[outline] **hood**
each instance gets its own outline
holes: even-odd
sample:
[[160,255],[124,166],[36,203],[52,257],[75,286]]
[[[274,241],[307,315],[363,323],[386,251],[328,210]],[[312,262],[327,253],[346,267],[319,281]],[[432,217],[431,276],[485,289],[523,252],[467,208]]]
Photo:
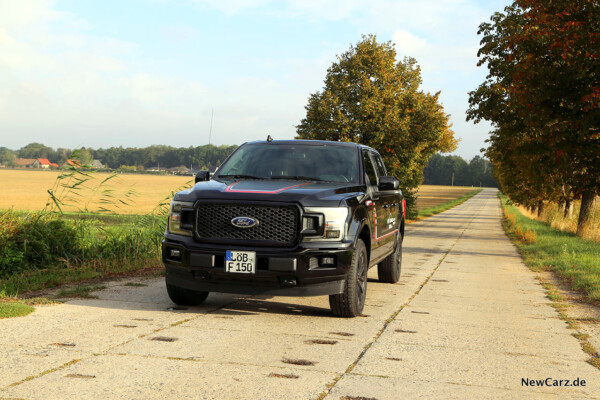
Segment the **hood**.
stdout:
[[312,182],[285,180],[240,180],[199,182],[189,189],[176,194],[174,199],[179,201],[214,200],[281,202],[288,202],[299,203],[304,206],[328,206],[332,207],[339,206],[347,198],[363,195],[366,187],[350,183]]

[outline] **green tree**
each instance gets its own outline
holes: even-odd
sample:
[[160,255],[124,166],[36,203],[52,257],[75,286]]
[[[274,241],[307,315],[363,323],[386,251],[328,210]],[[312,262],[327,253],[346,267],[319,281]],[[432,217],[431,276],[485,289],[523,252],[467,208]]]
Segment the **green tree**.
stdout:
[[57,161],[58,157],[56,151],[52,148],[39,143],[31,143],[21,148],[18,152],[18,156],[22,158],[43,158],[50,159],[52,162]]
[[15,152],[5,147],[0,147],[0,164],[5,165],[12,165],[14,161],[15,157]]
[[[481,24],[479,32],[483,34],[479,65],[487,64],[489,75],[485,82],[474,92],[470,93],[470,108],[467,118],[476,120],[487,119],[495,125],[487,154],[498,169],[498,175],[503,187],[520,197],[532,190],[540,205],[543,200],[567,200],[573,196],[581,196],[582,204],[578,226],[578,234],[587,222],[595,198],[600,189],[600,2],[592,0],[517,0],[502,13],[494,13],[490,23]],[[519,177],[522,181],[515,181],[509,178]]]
[[76,159],[83,165],[90,165],[93,160],[92,152],[84,147],[83,148],[74,150],[72,153],[72,157]]
[[449,124],[449,117],[439,102],[439,93],[431,94],[418,90],[421,83],[420,69],[413,57],[396,61],[396,50],[391,42],[378,43],[375,35],[368,35],[342,55],[328,69],[323,90],[310,95],[306,108],[306,115],[297,127],[298,138],[356,142],[371,146],[380,152],[390,173],[398,178],[409,205],[409,212],[414,213],[415,190],[423,180],[423,169],[429,158],[437,152],[449,152],[456,148],[457,142]]

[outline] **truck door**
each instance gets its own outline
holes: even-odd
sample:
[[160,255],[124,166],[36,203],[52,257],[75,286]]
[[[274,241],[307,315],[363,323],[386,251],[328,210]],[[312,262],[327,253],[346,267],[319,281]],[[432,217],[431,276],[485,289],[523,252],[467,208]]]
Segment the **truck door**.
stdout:
[[[380,191],[377,187],[380,205],[382,210],[380,216],[378,211],[378,224],[377,235],[375,239],[379,244],[382,257],[392,252],[394,248],[394,243],[398,230],[400,208],[398,190],[390,190]],[[387,176],[387,172],[380,156],[377,152],[370,151],[370,153],[377,176],[378,181],[380,176]]]
[[386,250],[383,246],[384,240],[379,239],[386,228],[386,223],[387,210],[384,206],[384,202],[380,195],[378,187],[378,176],[369,150],[363,149],[363,163],[365,174],[365,181],[370,195],[371,205],[366,208],[372,222],[371,227],[372,231],[371,234],[371,262],[378,262],[383,256]]

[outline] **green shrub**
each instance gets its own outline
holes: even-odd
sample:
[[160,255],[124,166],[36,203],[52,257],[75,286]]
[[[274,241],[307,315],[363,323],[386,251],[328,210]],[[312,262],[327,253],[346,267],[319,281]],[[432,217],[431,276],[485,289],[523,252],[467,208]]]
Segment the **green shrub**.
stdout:
[[89,214],[82,214],[80,219],[77,214],[65,215],[42,213],[20,213],[10,210],[0,212],[0,278],[32,270],[63,266],[73,267],[88,261],[109,260],[126,260],[137,259],[141,260],[160,259],[160,248],[166,222],[164,217],[152,216],[136,217],[134,222],[128,217],[121,218],[122,224],[118,223],[119,219],[108,222],[95,218],[89,218]]
[[83,255],[80,238],[82,230],[77,228],[73,223],[53,218],[41,213],[22,214],[11,210],[7,211],[0,211],[0,277],[15,273],[24,271],[31,268],[43,268],[55,264],[62,259],[79,259]]

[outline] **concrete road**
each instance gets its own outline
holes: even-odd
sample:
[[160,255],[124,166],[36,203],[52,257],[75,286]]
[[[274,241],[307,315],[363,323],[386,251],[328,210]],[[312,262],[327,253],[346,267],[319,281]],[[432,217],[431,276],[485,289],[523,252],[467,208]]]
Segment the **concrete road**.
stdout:
[[[402,279],[397,285],[381,284],[376,281],[376,270],[371,270],[364,316],[350,320],[331,317],[326,298],[245,297],[212,293],[203,307],[176,308],[169,302],[162,279],[140,281],[147,286],[133,287],[119,281],[96,293],[100,299],[78,299],[59,305],[40,307],[28,317],[0,320],[0,398],[53,399],[230,399],[311,399],[484,398],[529,399],[600,398],[600,372],[584,361],[588,358],[544,296],[544,292],[501,229],[499,204],[495,190],[487,189],[463,205],[408,227],[405,241]],[[586,380],[586,387],[525,386],[522,380]]]

